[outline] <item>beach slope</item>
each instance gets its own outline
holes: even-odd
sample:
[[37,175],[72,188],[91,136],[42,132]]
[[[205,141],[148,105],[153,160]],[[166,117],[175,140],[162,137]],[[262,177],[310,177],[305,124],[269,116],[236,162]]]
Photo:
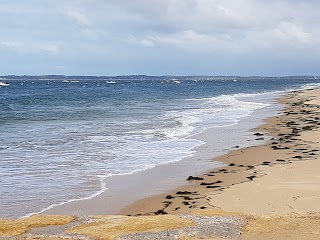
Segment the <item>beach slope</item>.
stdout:
[[[320,156],[320,88],[300,91],[291,92],[279,100],[285,106],[282,113],[266,120],[264,124],[252,132],[260,140],[268,135],[271,140],[262,145],[240,149],[235,149],[216,159],[226,164],[225,167],[212,170],[200,176],[186,176],[186,184],[170,192],[149,198],[143,199],[122,210],[123,216],[80,216],[67,225],[62,221],[62,227],[47,228],[41,225],[28,225],[29,219],[24,219],[23,224],[30,226],[26,230],[13,234],[0,232],[0,237],[24,239],[131,239],[219,239],[223,238],[248,240],[255,239],[320,239]],[[4,228],[5,221],[0,221],[0,229]],[[27,234],[23,233],[32,228],[36,228]],[[10,222],[12,229],[15,222]]]

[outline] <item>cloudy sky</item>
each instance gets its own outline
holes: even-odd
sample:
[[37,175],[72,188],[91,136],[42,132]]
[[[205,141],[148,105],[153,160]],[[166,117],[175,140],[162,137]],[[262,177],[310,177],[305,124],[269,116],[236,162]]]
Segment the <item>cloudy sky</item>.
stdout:
[[115,75],[133,74],[166,75],[262,75],[268,76],[299,75],[320,75],[320,1],[315,0],[114,0],[0,0],[0,75],[18,74]]

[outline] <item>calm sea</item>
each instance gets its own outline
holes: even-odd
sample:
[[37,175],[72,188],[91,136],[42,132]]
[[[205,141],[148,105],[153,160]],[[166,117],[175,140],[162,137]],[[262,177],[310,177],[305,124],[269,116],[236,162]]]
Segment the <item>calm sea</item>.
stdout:
[[[237,124],[241,119],[270,104],[272,98],[285,91],[319,84],[319,79],[257,79],[245,78],[237,80],[205,80],[195,77],[190,78],[181,77],[171,78],[151,77],[147,79],[140,77],[136,79],[123,77],[114,79],[101,79],[89,80],[85,78],[78,78],[70,82],[61,79],[39,80],[26,79],[10,81],[10,87],[0,87],[0,217],[18,217],[40,211],[53,205],[73,200],[90,198],[108,190],[104,181],[110,176],[118,174],[130,174],[148,169],[160,164],[179,160],[194,153],[193,149],[204,142],[191,137],[209,128],[224,127]],[[262,100],[269,96],[268,101]]]

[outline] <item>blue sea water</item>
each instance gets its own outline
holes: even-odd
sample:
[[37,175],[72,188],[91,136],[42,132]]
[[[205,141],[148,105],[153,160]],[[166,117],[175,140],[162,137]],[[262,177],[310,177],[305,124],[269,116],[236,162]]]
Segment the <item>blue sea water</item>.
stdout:
[[129,174],[151,168],[156,165],[179,160],[194,153],[194,148],[204,143],[192,136],[209,128],[230,126],[238,123],[241,119],[270,104],[259,100],[263,93],[275,96],[279,93],[312,85],[319,85],[319,79],[302,78],[270,79],[242,78],[238,80],[205,80],[195,77],[177,77],[177,79],[163,79],[159,77],[137,78],[96,79],[90,80],[78,76],[77,81],[63,81],[62,79],[34,80],[27,79],[10,81],[10,87],[0,87],[0,217],[18,217],[30,214],[60,203],[78,199],[90,198],[108,189],[104,180],[113,175]]

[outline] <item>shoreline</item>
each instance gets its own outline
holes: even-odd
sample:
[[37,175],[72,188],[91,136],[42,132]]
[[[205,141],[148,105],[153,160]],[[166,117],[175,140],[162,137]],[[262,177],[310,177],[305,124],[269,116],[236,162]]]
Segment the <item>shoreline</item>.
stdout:
[[[319,239],[320,233],[320,184],[318,171],[320,163],[320,89],[294,91],[281,98],[280,102],[286,105],[282,113],[266,119],[264,123],[250,133],[258,139],[267,135],[272,138],[263,145],[247,147],[233,150],[214,159],[223,162],[228,166],[219,168],[202,175],[193,176],[188,185],[181,186],[175,190],[165,194],[142,199],[123,210],[122,214],[141,215],[162,215],[133,217],[119,216],[84,216],[78,217],[74,220],[63,217],[38,215],[27,219],[12,221],[0,221],[0,236],[13,236],[42,239],[48,237],[67,239],[83,239],[83,235],[88,239],[178,239],[190,240],[199,239],[219,239],[223,238],[251,240],[256,239]],[[22,224],[28,226],[27,230],[20,229]],[[66,221],[72,222],[66,225]]]
[[[220,161],[212,161],[211,159],[227,153],[230,150],[248,146],[262,145],[264,141],[258,140],[250,133],[252,126],[258,127],[266,117],[272,116],[278,113],[282,107],[280,104],[273,105],[274,100],[285,93],[275,92],[264,94],[264,100],[260,100],[259,102],[269,105],[254,111],[248,116],[241,118],[238,123],[230,126],[210,128],[189,138],[197,139],[205,143],[200,146],[196,147],[192,150],[194,154],[181,160],[169,163],[160,164],[150,169],[133,174],[113,176],[106,179],[105,183],[108,189],[101,194],[93,198],[73,201],[51,208],[40,213],[41,214],[57,214],[80,215],[123,214],[122,210],[140,200],[169,192],[178,187],[183,186],[187,183],[186,179],[186,175],[198,175],[206,172],[210,169],[216,169],[226,164]],[[218,140],[211,136],[219,136]]]
[[[280,115],[267,118],[262,125],[256,128],[252,129],[252,134],[256,135],[257,139],[267,136],[271,136],[271,140],[262,145],[257,145],[230,151],[227,153],[213,159],[228,165],[203,174],[194,176],[189,176],[190,180],[188,184],[179,187],[167,193],[140,200],[122,210],[120,214],[129,215],[176,214],[191,214],[198,210],[205,209],[224,209],[223,206],[226,200],[223,192],[229,189],[228,204],[228,211],[241,211],[241,206],[238,210],[231,205],[241,205],[236,201],[232,200],[233,196],[232,189],[235,185],[240,185],[244,183],[254,182],[253,180],[258,179],[268,174],[268,168],[279,165],[284,165],[299,161],[304,161],[309,159],[316,155],[317,149],[307,150],[308,146],[299,137],[300,132],[313,128],[308,125],[310,121],[305,122],[296,120],[308,110],[299,109],[305,106],[300,102],[305,101],[300,95],[311,90],[298,90],[287,94],[279,99],[279,103],[286,105]],[[291,109],[294,107],[303,113],[301,114]],[[268,215],[276,215],[277,211],[273,211],[274,214],[266,213]],[[243,205],[248,203],[241,199]],[[290,116],[299,116],[294,119]],[[247,211],[247,215],[253,212]],[[217,199],[217,195],[219,195],[219,202]],[[296,128],[297,124],[301,128]],[[305,153],[300,149],[305,149]],[[296,152],[300,151],[300,155]]]

